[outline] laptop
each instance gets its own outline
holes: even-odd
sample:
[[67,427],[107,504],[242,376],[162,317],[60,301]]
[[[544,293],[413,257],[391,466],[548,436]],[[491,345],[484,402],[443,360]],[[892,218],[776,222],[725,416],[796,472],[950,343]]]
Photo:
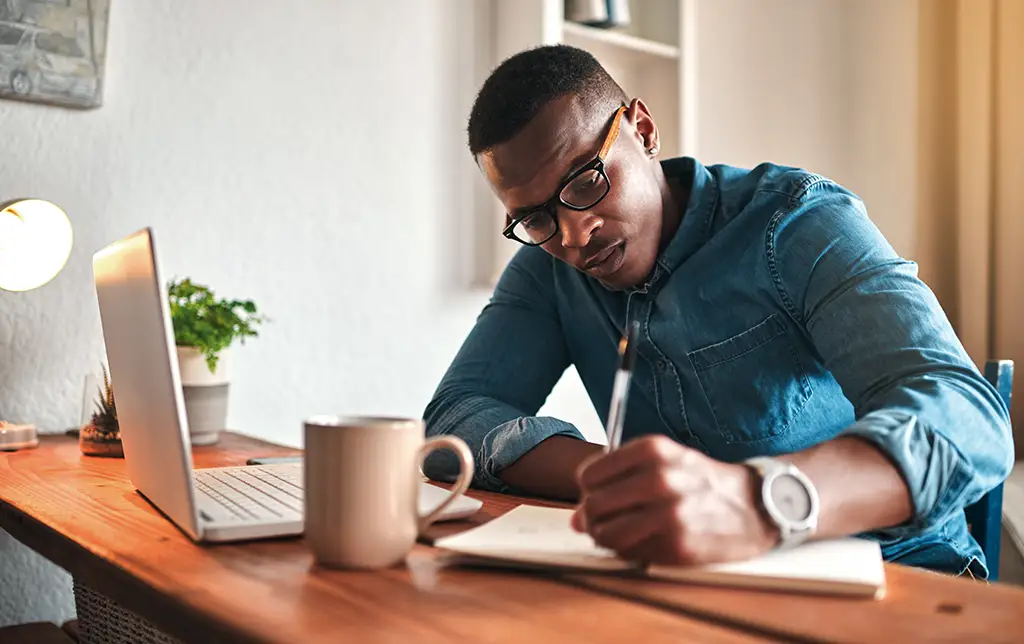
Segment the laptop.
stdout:
[[[98,251],[93,258],[94,277],[111,379],[115,390],[119,424],[129,478],[139,493],[195,542],[223,542],[298,535],[303,531],[303,475],[301,459],[285,463],[194,469],[165,283],[160,272],[153,230],[147,227]],[[418,499],[421,514],[438,506],[448,495],[448,491],[423,481]],[[482,504],[477,500],[461,496],[443,512],[441,521],[471,516]]]

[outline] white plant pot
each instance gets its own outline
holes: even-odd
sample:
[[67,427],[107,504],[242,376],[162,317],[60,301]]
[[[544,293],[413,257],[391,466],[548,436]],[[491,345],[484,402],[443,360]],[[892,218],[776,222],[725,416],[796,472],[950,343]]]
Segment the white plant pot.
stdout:
[[218,442],[220,432],[226,428],[228,407],[230,350],[226,349],[218,353],[218,361],[215,371],[211,372],[204,356],[200,350],[194,347],[176,347],[184,401],[192,445],[209,445]]

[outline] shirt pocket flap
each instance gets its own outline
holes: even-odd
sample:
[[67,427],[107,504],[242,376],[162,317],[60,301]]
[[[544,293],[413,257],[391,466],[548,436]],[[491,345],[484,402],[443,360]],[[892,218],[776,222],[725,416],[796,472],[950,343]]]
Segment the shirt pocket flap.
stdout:
[[775,313],[751,328],[727,339],[687,354],[721,434],[728,443],[754,443],[773,440],[788,431],[811,395],[810,384],[783,320]]
[[695,371],[701,371],[734,360],[768,343],[781,334],[785,333],[785,326],[776,314],[772,314],[766,319],[750,329],[728,339],[691,352],[689,356]]

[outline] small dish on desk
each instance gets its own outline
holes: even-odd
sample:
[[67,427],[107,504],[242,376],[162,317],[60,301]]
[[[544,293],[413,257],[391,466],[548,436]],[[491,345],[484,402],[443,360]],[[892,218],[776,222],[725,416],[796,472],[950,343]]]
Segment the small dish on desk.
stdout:
[[18,424],[5,421],[0,421],[0,451],[17,451],[17,450],[34,448],[38,446],[38,437],[36,427],[31,424]]

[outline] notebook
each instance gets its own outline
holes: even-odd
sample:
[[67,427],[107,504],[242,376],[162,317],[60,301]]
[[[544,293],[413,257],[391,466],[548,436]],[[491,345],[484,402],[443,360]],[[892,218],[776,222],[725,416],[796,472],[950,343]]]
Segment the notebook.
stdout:
[[454,554],[456,562],[531,568],[554,568],[577,571],[632,573],[658,580],[753,588],[767,590],[881,598],[885,591],[885,572],[879,544],[858,537],[810,542],[789,550],[774,551],[758,558],[738,562],[688,567],[658,566],[645,567],[620,559],[611,551],[597,546],[588,535],[578,533],[569,526],[572,510],[522,505],[504,515],[478,527],[435,541],[436,547]]

